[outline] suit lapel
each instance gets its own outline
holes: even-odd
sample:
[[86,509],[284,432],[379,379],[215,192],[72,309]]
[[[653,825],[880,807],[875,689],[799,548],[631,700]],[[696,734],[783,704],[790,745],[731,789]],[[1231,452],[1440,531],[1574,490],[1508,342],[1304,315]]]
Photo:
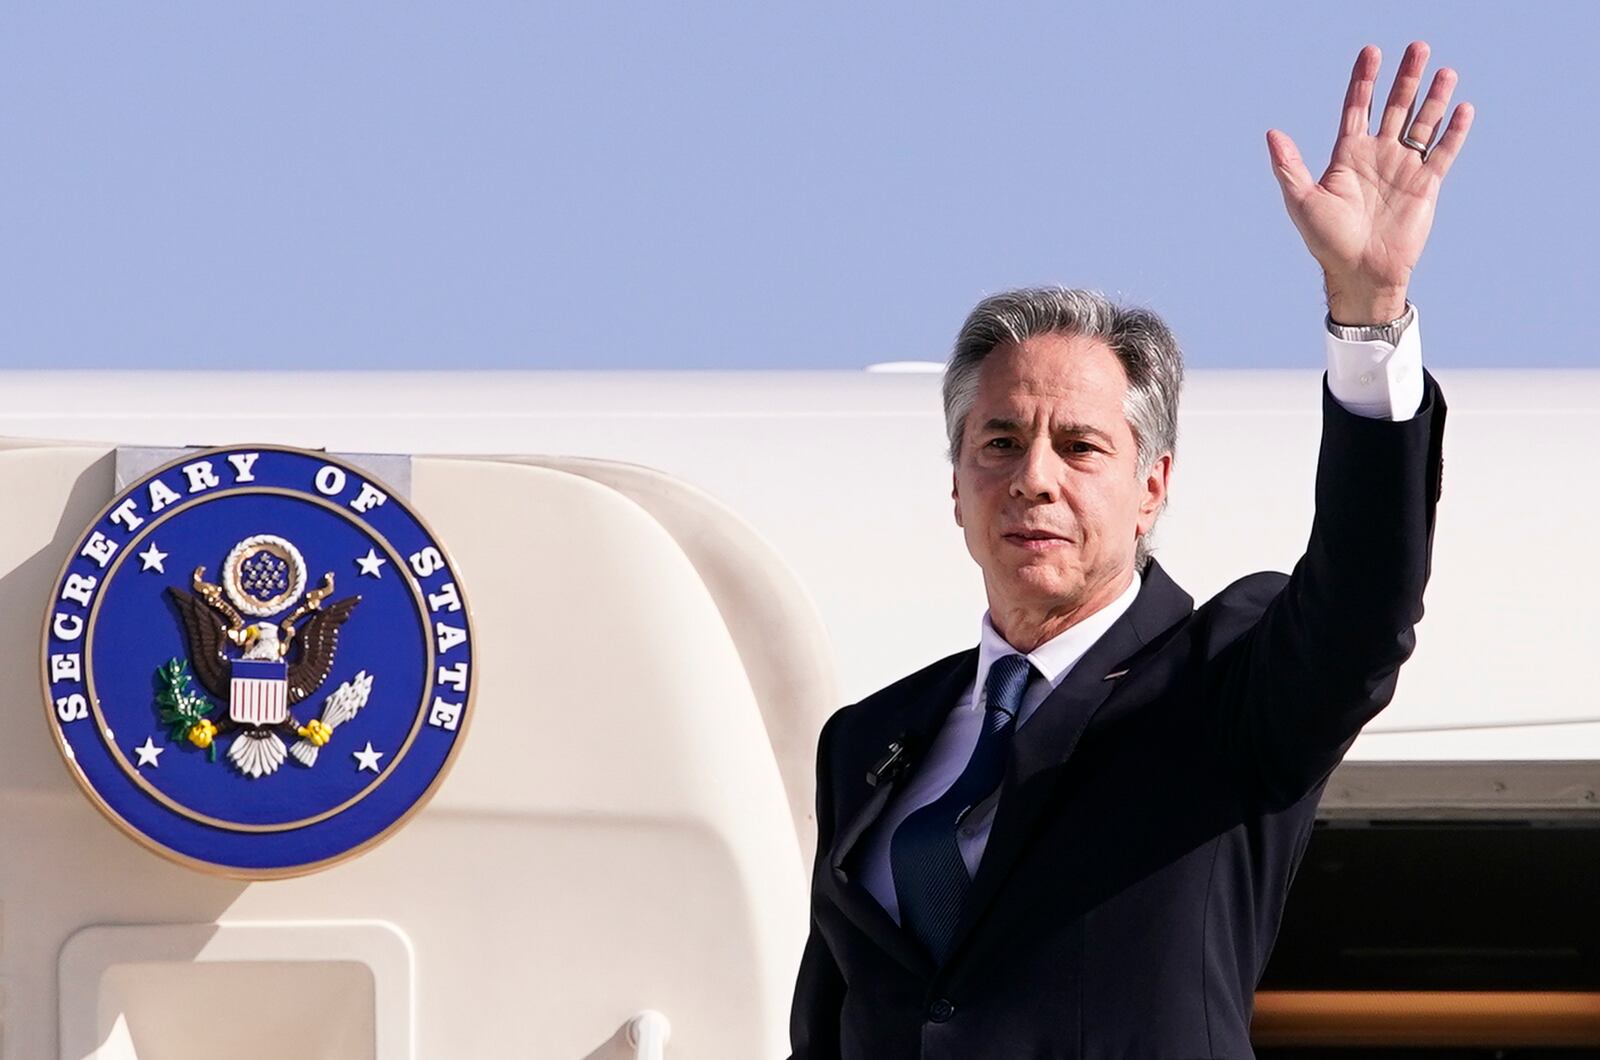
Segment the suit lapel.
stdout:
[[1170,579],[1152,557],[1144,571],[1140,591],[1131,606],[1082,657],[1016,733],[991,832],[957,924],[951,951],[954,955],[988,907],[1030,837],[1078,741],[1117,686],[1140,666],[1142,652],[1170,627],[1193,613],[1193,599]]
[[[915,937],[901,929],[872,894],[860,883],[859,873],[846,872],[845,863],[865,835],[921,761],[953,705],[975,678],[978,652],[975,648],[951,657],[945,667],[934,669],[927,680],[906,692],[874,730],[882,739],[857,743],[851,751],[859,757],[843,767],[850,770],[851,790],[861,793],[852,807],[841,807],[841,823],[827,857],[836,905],[869,937],[922,978],[931,977],[936,967]],[[903,743],[910,755],[909,767],[871,787],[864,777],[884,756],[891,741]]]
[[[1080,737],[1121,680],[1140,665],[1138,655],[1172,625],[1193,613],[1193,600],[1151,559],[1142,575],[1141,590],[1127,612],[1102,635],[1017,732],[991,833],[956,930],[953,954],[980,919],[1023,848]],[[951,708],[975,680],[978,652],[975,648],[950,657],[945,666],[931,669],[928,679],[906,691],[874,728],[872,740],[858,740],[850,752],[858,757],[841,767],[852,771],[853,804],[841,807],[841,822],[827,856],[830,889],[838,907],[860,930],[919,977],[931,978],[938,969],[919,941],[899,926],[844,864],[918,765]],[[867,784],[864,775],[883,758],[891,741],[903,741],[911,753],[910,767],[874,787]]]

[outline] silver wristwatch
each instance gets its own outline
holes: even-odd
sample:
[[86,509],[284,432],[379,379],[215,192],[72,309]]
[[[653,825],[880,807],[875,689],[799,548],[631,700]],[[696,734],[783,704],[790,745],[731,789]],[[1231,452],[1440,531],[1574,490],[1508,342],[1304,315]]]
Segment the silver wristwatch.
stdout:
[[1330,314],[1326,318],[1326,325],[1329,332],[1337,338],[1354,341],[1384,341],[1396,346],[1402,334],[1415,318],[1416,312],[1414,305],[1407,300],[1405,312],[1397,319],[1383,324],[1354,326],[1339,324],[1333,321]]

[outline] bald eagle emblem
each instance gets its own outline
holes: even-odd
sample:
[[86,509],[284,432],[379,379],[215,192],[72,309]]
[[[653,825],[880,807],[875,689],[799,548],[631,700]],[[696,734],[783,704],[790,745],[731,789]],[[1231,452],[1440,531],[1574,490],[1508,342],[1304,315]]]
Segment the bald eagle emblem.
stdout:
[[[171,585],[167,591],[182,621],[188,645],[188,668],[175,659],[160,674],[168,683],[159,700],[162,720],[173,727],[175,736],[214,753],[218,741],[231,737],[226,756],[240,772],[254,779],[271,774],[291,755],[304,766],[311,767],[337,724],[352,717],[369,696],[373,679],[363,671],[328,698],[323,717],[301,725],[290,710],[317,693],[332,672],[341,628],[362,598],[357,594],[329,602],[334,590],[334,574],[325,572],[320,585],[306,593],[306,563],[297,548],[285,538],[262,533],[238,542],[222,566],[221,585],[205,581],[206,567],[196,567],[191,578],[192,593]],[[188,670],[207,694],[229,704],[226,717],[210,721],[211,705],[186,690]]]

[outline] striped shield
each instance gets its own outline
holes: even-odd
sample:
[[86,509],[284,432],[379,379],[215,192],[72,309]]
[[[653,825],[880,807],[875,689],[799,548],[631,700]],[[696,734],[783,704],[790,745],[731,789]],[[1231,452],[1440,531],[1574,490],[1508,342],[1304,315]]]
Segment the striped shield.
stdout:
[[282,723],[287,717],[287,664],[281,661],[260,661],[236,659],[231,664],[230,717],[236,722],[256,726],[269,726]]

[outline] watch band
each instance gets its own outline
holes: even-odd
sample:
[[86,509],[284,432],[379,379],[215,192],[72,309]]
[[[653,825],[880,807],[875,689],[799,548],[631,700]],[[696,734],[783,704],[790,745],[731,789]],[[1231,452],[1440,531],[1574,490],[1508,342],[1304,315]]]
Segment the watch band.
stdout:
[[1334,322],[1329,314],[1325,319],[1327,330],[1337,338],[1352,341],[1384,341],[1396,346],[1402,334],[1415,318],[1416,314],[1415,306],[1407,300],[1405,312],[1399,317],[1386,323],[1374,325],[1345,325]]

